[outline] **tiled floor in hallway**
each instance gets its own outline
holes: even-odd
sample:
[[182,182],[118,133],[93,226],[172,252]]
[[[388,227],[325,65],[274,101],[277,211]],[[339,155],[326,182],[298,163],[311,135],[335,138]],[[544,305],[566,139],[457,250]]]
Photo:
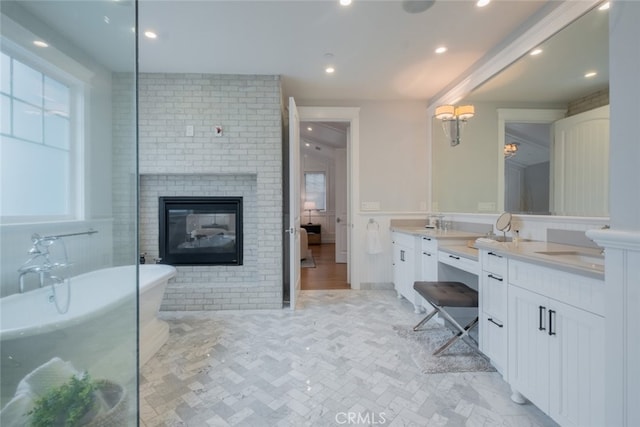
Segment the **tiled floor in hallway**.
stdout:
[[420,318],[406,301],[397,299],[393,291],[328,290],[324,291],[302,291],[297,310],[269,310],[161,313],[171,326],[170,340],[141,370],[140,398],[142,426],[337,426],[363,425],[392,426],[555,426],[553,422],[532,405],[518,405],[509,400],[509,388],[497,373],[467,373],[423,374],[409,355],[406,341],[393,332],[392,325],[414,325]]

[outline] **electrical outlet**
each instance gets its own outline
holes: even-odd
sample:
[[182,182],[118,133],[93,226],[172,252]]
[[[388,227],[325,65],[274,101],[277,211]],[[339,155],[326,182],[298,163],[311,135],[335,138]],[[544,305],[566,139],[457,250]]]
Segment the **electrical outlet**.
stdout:
[[192,137],[193,135],[194,137],[194,126],[192,125],[187,125],[186,128],[186,136]]
[[374,202],[361,202],[361,210],[366,211],[376,211],[380,210],[380,204],[379,200]]

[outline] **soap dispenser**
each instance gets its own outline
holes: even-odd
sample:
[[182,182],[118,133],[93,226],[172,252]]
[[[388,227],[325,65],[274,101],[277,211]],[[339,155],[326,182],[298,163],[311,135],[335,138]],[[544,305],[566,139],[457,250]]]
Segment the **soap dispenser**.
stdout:
[[512,238],[513,243],[515,247],[518,247],[519,241],[519,230],[514,230],[514,234]]

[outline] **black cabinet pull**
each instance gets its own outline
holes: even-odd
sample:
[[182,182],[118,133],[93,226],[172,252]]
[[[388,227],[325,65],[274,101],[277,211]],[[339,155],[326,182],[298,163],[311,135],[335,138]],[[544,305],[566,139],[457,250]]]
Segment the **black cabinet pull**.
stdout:
[[500,258],[501,258],[503,257],[493,252],[488,252],[488,255],[493,256]]
[[502,282],[503,280],[503,278],[496,276],[495,276],[492,274],[488,274],[488,277],[495,280]]
[[458,260],[460,259],[460,257],[452,255],[449,255],[449,258],[452,258]]
[[405,261],[404,254],[405,256],[405,252],[406,251],[402,250],[400,252],[400,259],[401,261]]
[[554,310],[549,310],[549,329],[548,334],[549,336],[553,336],[557,334],[556,333],[553,329],[553,318],[555,317],[556,311]]
[[433,255],[427,252],[423,252],[424,255],[428,256],[432,256]]
[[427,241],[431,241],[432,239],[428,237],[423,237],[422,239]]
[[546,330],[546,326],[547,325],[543,326],[544,318],[544,312],[546,309],[546,307],[540,306],[539,306],[539,330],[542,331]]
[[488,321],[496,325],[501,328],[503,328],[504,325],[502,324],[500,324],[495,321],[491,318],[488,318]]

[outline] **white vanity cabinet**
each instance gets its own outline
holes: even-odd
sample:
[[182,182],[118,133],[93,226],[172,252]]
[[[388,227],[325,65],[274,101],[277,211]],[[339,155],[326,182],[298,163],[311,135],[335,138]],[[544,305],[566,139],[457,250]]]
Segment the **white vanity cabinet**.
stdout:
[[508,264],[508,380],[514,391],[519,392],[563,426],[605,426],[604,401],[604,320],[603,315],[604,281],[511,259]]
[[482,250],[480,256],[481,270],[479,284],[479,320],[480,350],[489,358],[496,369],[507,379],[508,335],[508,329],[507,306],[508,302],[507,291],[507,273],[508,263],[507,258],[492,251]]
[[421,298],[417,294],[413,288],[414,282],[418,280],[421,272],[421,263],[417,256],[417,242],[418,238],[413,235],[396,232],[392,232],[393,252],[393,277],[395,289],[399,298],[403,297],[414,305],[414,311],[419,314],[422,310]]

